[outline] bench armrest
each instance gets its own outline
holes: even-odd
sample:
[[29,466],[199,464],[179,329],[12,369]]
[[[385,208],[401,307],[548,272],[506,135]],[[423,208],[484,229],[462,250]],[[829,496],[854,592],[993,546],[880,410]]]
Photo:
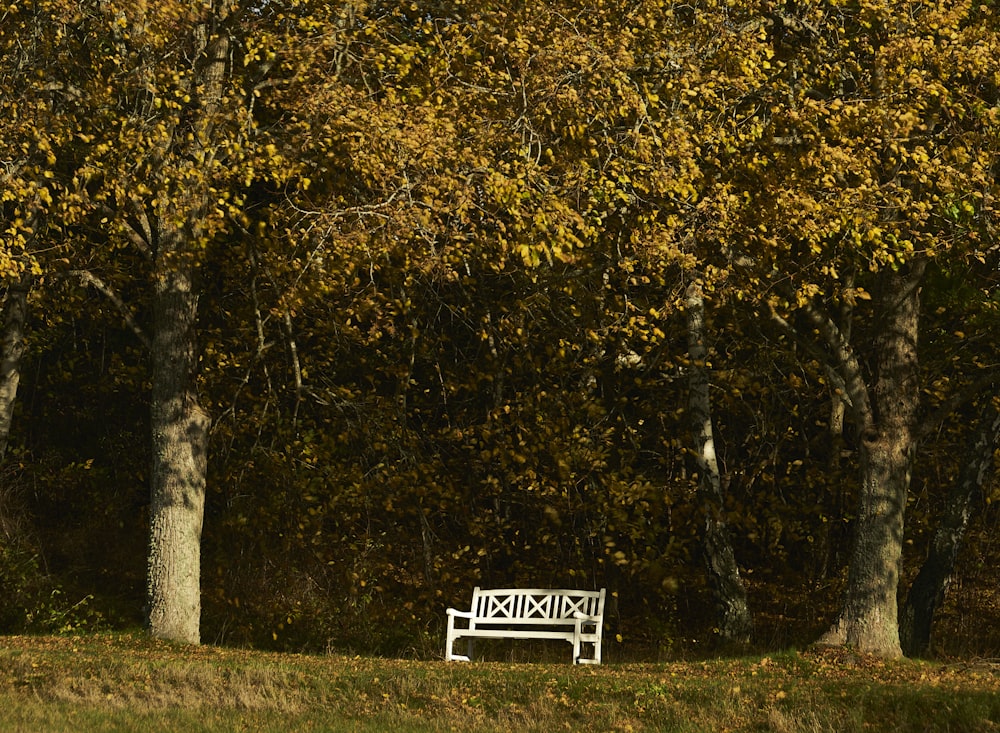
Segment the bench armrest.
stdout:
[[446,608],[446,614],[450,616],[464,618],[473,618],[474,614],[470,611],[463,611],[452,608]]
[[602,622],[603,618],[602,616],[598,616],[588,615],[578,611],[573,613],[573,618],[580,621],[598,623]]

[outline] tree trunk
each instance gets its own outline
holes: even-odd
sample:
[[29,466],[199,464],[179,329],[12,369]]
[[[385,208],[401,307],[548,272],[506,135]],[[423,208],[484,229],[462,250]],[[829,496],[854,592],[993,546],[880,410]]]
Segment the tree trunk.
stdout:
[[919,320],[919,286],[925,266],[924,261],[914,261],[903,271],[884,274],[876,312],[881,315],[876,342],[876,374],[872,403],[853,401],[861,431],[861,481],[860,502],[843,606],[838,619],[820,643],[852,646],[861,651],[891,658],[901,656],[897,612],[897,597],[905,508],[909,486],[914,446],[913,431],[918,401],[917,340]]
[[196,335],[197,297],[188,268],[177,268],[175,264],[159,274],[154,287],[151,402],[152,464],[150,526],[150,546],[148,562],[148,622],[151,633],[156,637],[196,644],[200,643],[200,551],[205,495],[209,419],[198,404],[195,380],[197,362]]
[[924,655],[930,647],[933,618],[937,609],[943,601],[951,581],[958,554],[976,501],[980,496],[985,474],[993,467],[993,454],[1000,436],[1000,413],[991,394],[984,401],[976,434],[961,465],[959,479],[950,492],[943,518],[933,537],[928,555],[908,593],[900,618],[900,633],[902,649],[907,656]]
[[705,315],[704,298],[700,283],[695,281],[687,288],[686,303],[689,356],[689,409],[695,445],[695,454],[699,471],[699,489],[705,512],[704,550],[710,583],[716,605],[718,627],[721,637],[727,641],[749,642],[752,626],[745,588],[739,572],[724,516],[724,496],[715,448],[705,336]]
[[194,131],[178,158],[184,169],[173,195],[162,195],[157,202],[160,229],[154,257],[151,414],[152,460],[150,523],[147,589],[148,630],[156,637],[194,644],[200,643],[200,559],[206,483],[209,418],[199,405],[197,389],[197,326],[198,294],[196,279],[199,259],[212,234],[204,226],[213,202],[212,183],[208,170],[215,164],[212,140],[226,73],[230,44],[228,36],[217,28],[221,13],[194,28],[194,77],[191,91],[198,96],[197,113],[192,125]]
[[24,330],[27,313],[27,297],[31,284],[31,276],[25,273],[18,283],[9,284],[2,316],[3,320],[2,353],[0,353],[0,461],[5,455],[9,438],[20,377],[24,342]]

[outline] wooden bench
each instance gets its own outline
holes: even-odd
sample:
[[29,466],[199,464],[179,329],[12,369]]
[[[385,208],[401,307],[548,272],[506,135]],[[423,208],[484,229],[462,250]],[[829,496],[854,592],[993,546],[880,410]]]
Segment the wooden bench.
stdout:
[[[471,661],[474,638],[549,639],[561,639],[573,644],[573,663],[601,664],[602,632],[606,590],[592,591],[552,589],[497,589],[485,590],[475,587],[470,612],[447,608],[447,635],[445,660]],[[467,654],[454,654],[454,643],[461,638],[467,639]],[[583,644],[592,645],[592,657],[581,657]]]

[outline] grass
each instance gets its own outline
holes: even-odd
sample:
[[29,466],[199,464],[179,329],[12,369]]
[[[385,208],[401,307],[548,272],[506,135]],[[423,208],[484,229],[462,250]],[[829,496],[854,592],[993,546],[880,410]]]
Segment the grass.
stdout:
[[0,731],[276,731],[629,731],[773,731],[780,733],[827,731],[1000,731],[1000,664],[989,662],[937,663],[906,661],[889,663],[844,652],[790,652],[768,657],[574,667],[568,664],[487,662],[468,664],[352,657],[278,654],[211,647],[189,648],[153,641],[141,635],[92,635],[77,637],[0,637]]

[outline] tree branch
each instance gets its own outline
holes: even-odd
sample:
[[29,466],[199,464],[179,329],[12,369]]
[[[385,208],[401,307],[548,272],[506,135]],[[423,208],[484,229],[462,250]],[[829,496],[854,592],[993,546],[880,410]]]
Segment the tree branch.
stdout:
[[[822,348],[817,342],[806,337],[775,310],[773,306],[768,304],[770,318],[782,331],[815,358],[823,367],[833,387],[840,395],[849,409],[855,411],[858,405],[856,390],[849,389],[847,376],[841,365],[841,358],[835,353],[835,363],[830,363],[830,353]],[[868,397],[862,381],[861,388],[861,406],[866,409]],[[860,374],[860,367],[850,351],[857,373]],[[814,310],[810,319],[824,317]],[[839,335],[839,329],[830,321],[828,327],[834,329]],[[846,349],[850,350],[849,344]]]
[[870,424],[872,416],[870,398],[860,362],[850,343],[828,313],[821,312],[813,302],[808,302],[803,309],[805,314],[829,349],[832,355],[836,372],[842,380],[844,392],[849,407],[855,413],[855,417],[862,430],[866,430]]
[[297,418],[300,405],[302,401],[303,382],[302,377],[302,373],[297,344],[295,339],[291,314],[290,309],[286,307],[284,311],[284,322],[294,376],[295,404],[293,415],[293,425],[297,423]]
[[147,349],[151,348],[151,341],[139,325],[128,307],[115,290],[98,277],[88,270],[72,270],[68,274],[79,279],[83,285],[93,287],[109,299],[119,312],[125,322],[139,340]]
[[[124,226],[126,235],[129,240],[143,255],[152,261],[153,255],[152,243],[145,238],[142,232],[140,232],[127,221],[122,218],[121,222]],[[111,218],[118,216],[119,212],[111,207],[103,204],[98,209],[104,214]],[[151,230],[148,229],[149,225],[148,219],[143,211],[139,221],[151,236]],[[138,205],[133,200],[133,204]]]

